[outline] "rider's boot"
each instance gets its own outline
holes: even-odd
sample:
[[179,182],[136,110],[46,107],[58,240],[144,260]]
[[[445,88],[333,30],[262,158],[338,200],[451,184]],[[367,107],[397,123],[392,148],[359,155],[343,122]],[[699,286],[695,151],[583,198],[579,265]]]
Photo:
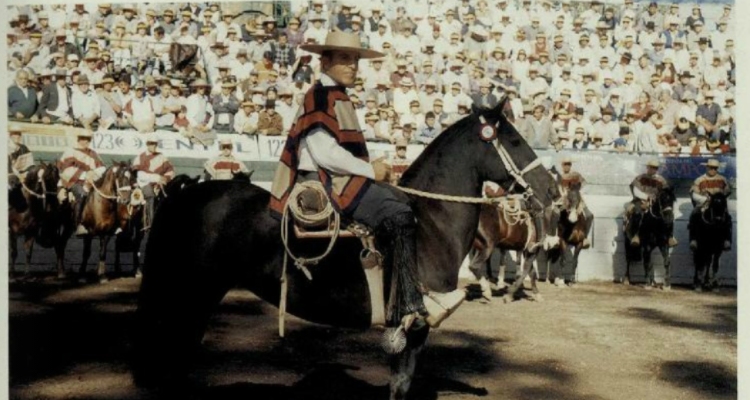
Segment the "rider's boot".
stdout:
[[401,213],[390,218],[383,223],[383,227],[391,245],[392,277],[393,282],[389,301],[389,320],[398,324],[409,316],[416,313],[422,316],[427,324],[435,329],[465,300],[466,292],[462,289],[457,289],[446,293],[430,292],[425,293],[418,278],[416,246],[416,226],[413,214],[409,213]]
[[668,246],[671,247],[675,247],[677,246],[679,242],[673,237],[675,236],[670,236],[670,237],[668,240]]
[[75,232],[75,236],[80,236],[87,235],[89,232],[83,224],[83,213],[85,206],[86,201],[86,196],[82,196],[75,205],[75,221],[77,224],[77,228]]

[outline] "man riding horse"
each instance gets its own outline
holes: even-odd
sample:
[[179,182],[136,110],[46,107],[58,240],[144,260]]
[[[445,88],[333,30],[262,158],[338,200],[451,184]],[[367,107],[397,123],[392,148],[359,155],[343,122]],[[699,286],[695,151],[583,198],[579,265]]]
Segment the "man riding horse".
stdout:
[[[694,208],[690,216],[689,228],[690,248],[695,251],[698,246],[695,236],[694,227],[698,226],[696,222],[701,216],[701,209],[706,206],[711,195],[721,193],[728,197],[731,192],[731,188],[726,178],[719,174],[718,171],[720,164],[717,159],[710,159],[705,163],[706,169],[706,173],[695,180],[691,188],[691,198]],[[725,221],[726,236],[724,243],[724,250],[731,250],[732,224],[731,216],[727,215]]]
[[150,134],[146,139],[147,150],[135,157],[132,168],[137,172],[137,183],[142,192],[147,204],[146,211],[144,214],[144,230],[149,229],[153,220],[154,206],[154,201],[157,194],[175,175],[174,168],[171,163],[163,153],[158,152],[158,146],[159,140],[154,134]]
[[389,243],[380,243],[393,249],[393,279],[397,279],[399,301],[389,306],[404,319],[420,316],[431,326],[438,326],[465,298],[465,291],[459,289],[446,293],[426,293],[417,275],[416,232],[416,221],[411,207],[387,189],[374,183],[374,170],[369,161],[367,146],[354,109],[345,88],[354,86],[360,59],[383,57],[382,53],[362,48],[358,36],[342,32],[329,32],[324,45],[301,45],[302,49],[320,55],[321,77],[306,94],[294,125],[290,132],[276,172],[271,192],[270,210],[275,217],[281,218],[290,193],[295,183],[310,180],[321,180],[334,208],[346,218],[359,222],[389,238]]
[[[562,166],[561,185],[564,192],[562,198],[567,199],[566,194],[571,187],[576,187],[580,190],[586,181],[579,172],[572,170],[572,158],[567,157],[562,160]],[[593,222],[593,215],[583,200],[581,200],[577,211],[569,209],[569,205],[565,204],[566,209],[568,209],[569,213],[578,212],[582,213],[585,221],[585,238],[582,245],[582,248],[589,248],[591,244],[590,239],[588,238]]]
[[8,130],[9,135],[8,148],[8,190],[11,191],[20,185],[24,181],[27,170],[34,165],[34,160],[33,155],[26,145],[22,143],[22,129],[17,125],[11,125]]
[[[633,199],[627,208],[625,217],[628,229],[625,231],[630,231],[630,223],[635,220],[640,221],[643,213],[648,212],[650,204],[661,190],[670,186],[664,177],[657,173],[660,165],[658,160],[651,160],[646,163],[647,168],[647,172],[638,176],[631,182],[630,187]],[[668,247],[675,247],[678,243],[673,234],[673,221],[668,221],[668,230],[669,234]],[[631,246],[640,246],[640,239],[637,228],[631,240]]]
[[75,200],[75,220],[77,227],[75,234],[79,236],[85,235],[89,232],[81,223],[84,208],[88,194],[96,180],[101,178],[106,169],[99,155],[89,147],[94,134],[88,130],[82,130],[76,135],[77,139],[76,145],[65,150],[59,161],[59,167],[61,171],[61,179],[58,185],[62,187],[58,197],[62,202],[69,197],[67,193],[72,193]]

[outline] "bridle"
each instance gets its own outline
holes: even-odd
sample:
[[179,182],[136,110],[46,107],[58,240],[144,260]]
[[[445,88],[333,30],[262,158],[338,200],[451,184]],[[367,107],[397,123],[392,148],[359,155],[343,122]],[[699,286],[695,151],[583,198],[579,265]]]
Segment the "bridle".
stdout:
[[[123,186],[120,185],[118,173],[118,166],[113,166],[110,170],[114,176],[115,186],[115,195],[110,195],[103,193],[101,189],[94,183],[92,186],[96,194],[105,199],[105,200],[114,201],[118,203],[124,205],[130,202],[129,194],[124,196],[121,194],[124,192],[130,193],[132,190],[132,186],[129,185]],[[130,172],[126,171],[122,174],[127,178],[129,178]]]
[[46,171],[44,168],[40,168],[37,172],[38,182],[42,187],[42,192],[37,192],[29,188],[17,173],[16,175],[20,180],[23,191],[34,197],[42,200],[43,208],[47,209],[46,208],[47,204],[47,196],[52,196],[56,195],[56,192],[52,192],[47,190],[46,183],[44,179],[44,175]]
[[[659,219],[665,220],[664,213],[668,211],[672,211],[673,207],[671,206],[664,207],[662,203],[662,199],[661,198],[662,194],[660,192],[651,202],[648,213],[653,217]],[[657,206],[659,210],[658,212],[658,216],[654,209]]]
[[[707,202],[707,206],[701,211],[701,218],[703,222],[707,225],[715,225],[719,223],[716,218],[714,211],[714,207],[712,207],[713,198],[714,197],[710,196]],[[710,213],[708,220],[706,214]],[[726,207],[724,212],[726,214]]]

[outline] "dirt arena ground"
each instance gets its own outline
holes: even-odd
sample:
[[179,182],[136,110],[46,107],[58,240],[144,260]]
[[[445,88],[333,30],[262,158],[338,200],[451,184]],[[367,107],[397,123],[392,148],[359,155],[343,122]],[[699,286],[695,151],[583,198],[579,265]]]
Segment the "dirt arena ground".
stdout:
[[[572,288],[558,288],[542,282],[543,303],[523,299],[506,305],[498,297],[489,305],[477,300],[465,303],[442,327],[431,334],[420,364],[412,393],[412,399],[682,399],[737,399],[737,297],[734,289],[698,294],[686,288],[675,288],[671,293],[609,283],[584,283]],[[388,399],[386,357],[379,347],[380,331],[352,332],[312,324],[293,318],[287,325],[287,338],[277,338],[276,310],[245,291],[231,291],[210,324],[202,352],[196,357],[189,399]],[[127,363],[131,347],[129,334],[132,327],[139,281],[133,278],[116,279],[104,284],[75,284],[42,277],[35,280],[10,284],[10,399],[153,399],[170,397],[138,388],[132,382]]]

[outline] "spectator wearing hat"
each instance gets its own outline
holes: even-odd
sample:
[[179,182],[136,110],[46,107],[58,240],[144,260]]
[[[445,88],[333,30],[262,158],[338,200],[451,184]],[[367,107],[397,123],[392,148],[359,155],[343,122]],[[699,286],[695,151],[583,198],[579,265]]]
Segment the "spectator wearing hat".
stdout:
[[274,64],[275,54],[268,50],[263,53],[263,59],[259,62],[254,65],[254,71],[258,71],[258,82],[261,84],[268,82],[272,73],[276,73],[276,76],[278,76],[277,69],[278,71],[278,65]]
[[717,122],[721,113],[721,108],[714,100],[715,95],[713,91],[709,90],[703,94],[703,100],[702,104],[699,104],[696,111],[696,121],[699,133],[704,134],[710,138],[713,137],[718,136]]
[[564,87],[558,94],[554,96],[555,100],[550,110],[551,114],[557,114],[560,110],[564,110],[568,116],[572,116],[574,114],[576,107],[575,103],[571,100],[573,91],[568,87]]
[[614,141],[619,137],[619,124],[614,120],[612,109],[606,107],[601,109],[601,119],[597,121],[593,124],[593,131],[602,137],[602,146],[611,146]]
[[218,41],[225,42],[227,39],[229,31],[233,29],[237,33],[239,33],[241,29],[239,25],[233,21],[235,15],[231,11],[227,10],[221,10],[221,19],[216,25],[216,40]]
[[123,105],[120,100],[120,96],[113,92],[113,89],[115,82],[111,76],[107,75],[101,80],[101,87],[97,92],[100,108],[99,116],[100,114],[99,129],[108,129],[111,125],[119,126],[123,124],[120,118]]
[[283,134],[283,121],[281,115],[276,112],[275,100],[268,100],[265,105],[264,109],[259,113],[257,133],[269,136],[278,136]]
[[[37,119],[41,119],[45,123],[57,122],[58,121],[65,123],[72,123],[72,95],[71,91],[66,85],[66,79],[67,74],[65,70],[57,70],[55,74],[56,78],[55,82],[43,88],[42,94],[36,114]],[[32,118],[32,122],[37,121]]]
[[278,41],[271,42],[269,45],[269,50],[273,55],[273,62],[278,65],[293,65],[296,60],[295,50],[288,42],[288,37],[282,32],[278,37]]
[[38,102],[37,92],[29,85],[29,75],[28,71],[21,69],[16,72],[15,77],[15,84],[9,87],[7,92],[8,98],[8,118],[26,119],[31,118],[36,113]]
[[415,86],[413,79],[409,76],[404,76],[399,81],[393,94],[393,105],[397,112],[403,112],[409,109],[409,105],[413,100],[419,101],[419,96],[414,88]]
[[722,64],[722,60],[720,54],[717,52],[713,54],[712,59],[710,64],[706,64],[703,69],[703,82],[709,85],[713,88],[717,88],[719,81],[726,81],[727,77],[728,77],[727,72],[728,72],[726,66]]
[[425,124],[425,114],[421,110],[421,104],[418,99],[414,99],[409,102],[409,109],[401,115],[400,121],[402,124],[411,123],[413,130],[417,131],[422,128]]
[[443,109],[445,113],[450,115],[454,114],[458,112],[458,103],[463,100],[470,103],[471,99],[464,93],[462,91],[462,87],[461,83],[457,82],[453,82],[449,87],[449,91],[447,91],[443,97],[442,101],[443,105]]
[[8,133],[9,137],[7,142],[8,160],[8,179],[7,184],[9,192],[21,185],[21,182],[25,181],[27,171],[34,165],[34,159],[33,154],[22,141],[22,135],[23,131],[19,125],[13,124],[8,127]]
[[671,131],[671,137],[675,138],[681,146],[685,147],[689,147],[691,142],[697,141],[698,131],[696,125],[684,117],[680,117],[674,127]]
[[383,51],[383,44],[386,42],[390,43],[394,43],[394,37],[390,31],[390,25],[383,17],[374,26],[376,31],[368,33],[368,40],[371,48],[379,51]]
[[552,122],[549,116],[545,115],[546,108],[542,105],[533,106],[532,116],[526,120],[527,124],[526,131],[527,137],[525,137],[526,140],[533,149],[547,149],[552,147],[558,143],[558,137],[557,133],[553,127]]
[[[706,48],[711,48],[712,46],[709,35],[704,31],[704,23],[700,21],[696,21],[693,25],[688,26],[688,30],[686,36],[686,42],[689,50],[693,51],[694,50],[701,52],[704,52]],[[700,46],[705,44],[705,48]]]
[[42,44],[42,33],[39,31],[32,31],[29,36],[29,40],[24,49],[22,60],[23,65],[33,69],[35,71],[40,71],[47,66],[49,55],[49,47]]
[[154,109],[154,113],[156,118],[155,123],[156,128],[169,127],[174,125],[175,115],[180,109],[181,103],[172,94],[172,88],[168,79],[161,84],[159,95],[150,96],[151,101]]
[[664,17],[663,13],[659,10],[658,5],[655,1],[649,3],[647,8],[642,12],[638,18],[636,28],[639,29],[643,29],[648,22],[653,22],[655,27],[661,29],[664,25]]
[[239,111],[240,103],[234,93],[236,86],[231,81],[227,80],[221,83],[221,89],[220,93],[212,97],[211,101],[211,105],[214,111],[215,120],[214,129],[220,131],[230,131],[234,125],[233,119],[235,114]]
[[305,43],[309,43],[310,38],[311,39],[315,40],[315,43],[324,43],[327,32],[327,28],[323,25],[327,20],[325,16],[321,14],[312,14],[309,18],[310,23],[304,33],[304,39]]
[[238,112],[234,115],[233,124],[234,132],[241,134],[252,135],[257,133],[259,115],[253,102],[249,100],[247,100],[241,103],[241,107]]
[[193,92],[187,99],[185,105],[185,117],[188,123],[186,129],[182,132],[193,141],[205,145],[211,145],[216,138],[216,134],[211,132],[215,121],[214,111],[208,99],[208,92],[210,85],[203,79],[198,79],[191,84]]
[[549,90],[549,86],[546,80],[539,75],[538,66],[534,64],[528,68],[528,75],[520,80],[520,84],[519,93],[522,98],[531,98],[533,94],[541,92],[547,93]]
[[124,103],[123,112],[123,116],[128,126],[133,128],[140,132],[153,132],[156,118],[154,108],[152,102],[145,94],[145,83],[138,81],[134,87],[133,96],[130,100]]
[[569,148],[579,150],[583,150],[588,149],[590,142],[586,135],[585,129],[581,126],[578,126],[574,131],[573,138],[570,142]]
[[471,97],[474,105],[483,108],[488,109],[493,108],[498,105],[498,100],[496,96],[492,93],[493,86],[489,78],[485,78],[480,81],[479,86],[479,92],[472,95]]
[[646,153],[658,153],[666,150],[666,146],[663,145],[660,139],[661,134],[664,133],[661,128],[663,122],[661,114],[655,110],[650,110],[643,119],[643,125],[638,138],[638,151]]
[[73,112],[73,116],[76,123],[82,125],[86,130],[91,130],[93,124],[99,120],[101,109],[99,101],[99,97],[91,87],[88,77],[85,75],[81,75],[76,83],[79,90],[74,91],[71,96]]

